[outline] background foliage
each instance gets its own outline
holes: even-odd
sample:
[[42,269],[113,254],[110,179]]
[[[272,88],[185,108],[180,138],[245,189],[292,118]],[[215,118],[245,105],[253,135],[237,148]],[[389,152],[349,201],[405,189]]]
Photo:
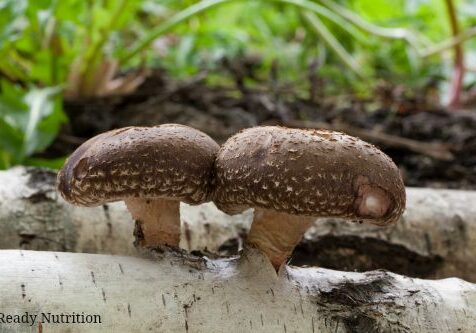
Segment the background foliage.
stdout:
[[[266,80],[273,65],[278,64],[278,78],[293,84],[296,90],[307,90],[305,78],[312,68],[325,82],[326,95],[340,94],[344,91],[368,97],[379,82],[384,81],[416,87],[438,81],[444,97],[453,68],[451,49],[428,56],[429,49],[452,36],[444,0],[349,0],[345,1],[317,0],[209,0],[201,1],[141,0],[0,0],[0,122],[0,168],[21,164],[59,166],[63,160],[47,161],[35,158],[35,154],[47,148],[67,120],[62,109],[62,99],[128,93],[143,81],[145,68],[164,68],[176,78],[186,78],[207,69],[210,73],[208,80],[213,84],[227,84],[227,78],[218,70],[225,59],[244,58],[259,59],[260,79]],[[462,30],[476,26],[476,3],[470,0],[454,1],[458,21]],[[476,41],[468,38],[464,45],[466,63],[470,64],[475,57]],[[464,83],[469,88],[475,84],[474,68],[468,65]]]

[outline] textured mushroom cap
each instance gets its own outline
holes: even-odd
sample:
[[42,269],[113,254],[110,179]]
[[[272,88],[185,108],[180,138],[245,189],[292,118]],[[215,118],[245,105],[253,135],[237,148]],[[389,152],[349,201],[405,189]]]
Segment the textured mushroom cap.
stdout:
[[172,198],[192,204],[196,204],[207,201],[210,193],[214,159],[219,148],[218,144],[206,134],[186,126],[175,124],[167,124],[153,127],[129,127],[113,130],[94,137],[83,144],[71,155],[58,175],[58,190],[66,200],[72,203],[85,206],[92,206],[133,197],[156,198]]
[[321,217],[341,217],[383,225],[393,222],[402,214],[405,204],[405,188],[398,169],[391,159],[374,146],[359,139],[342,133],[323,130],[297,129],[270,126],[246,129],[231,137],[219,150],[215,164],[216,182],[214,200],[218,207],[229,214],[234,214],[250,207],[269,209],[292,214]]

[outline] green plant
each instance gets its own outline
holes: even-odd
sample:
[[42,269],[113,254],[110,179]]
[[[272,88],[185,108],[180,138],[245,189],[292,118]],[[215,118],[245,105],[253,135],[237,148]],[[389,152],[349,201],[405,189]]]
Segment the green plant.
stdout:
[[0,86],[0,168],[6,168],[16,164],[60,166],[63,159],[49,161],[31,157],[47,148],[59,131],[60,125],[67,120],[62,109],[63,96],[83,96],[132,90],[140,81],[137,74],[116,81],[113,77],[115,66],[108,47],[112,35],[119,30],[134,16],[141,1],[87,1],[71,0],[67,1],[51,0],[28,1],[24,0],[1,0],[0,5]]
[[[0,66],[0,73],[11,80],[24,82],[34,81],[46,86],[66,82],[66,93],[71,96],[78,96],[126,92],[135,87],[143,76],[142,72],[126,75],[117,80],[117,71],[132,66],[140,66],[156,56],[153,52],[152,43],[162,36],[174,30],[186,35],[176,49],[177,64],[186,67],[188,59],[197,65],[203,63],[182,54],[196,50],[193,45],[203,43],[213,47],[203,32],[217,37],[216,44],[229,43],[222,48],[223,55],[231,45],[231,52],[237,53],[232,43],[250,46],[238,38],[229,38],[237,33],[255,33],[258,38],[269,30],[267,49],[262,51],[273,53],[272,44],[281,37],[275,33],[289,36],[293,30],[306,28],[308,41],[303,41],[308,48],[313,42],[316,47],[323,45],[336,56],[328,57],[331,62],[335,59],[349,68],[360,77],[369,78],[372,55],[364,51],[377,44],[381,47],[384,40],[402,41],[401,48],[411,47],[406,50],[410,57],[427,57],[441,51],[441,45],[436,45],[422,34],[415,32],[429,25],[434,36],[441,38],[445,33],[441,23],[442,15],[437,15],[443,0],[431,0],[419,2],[411,8],[403,1],[396,2],[387,0],[348,0],[345,6],[331,0],[260,0],[212,0],[173,2],[165,2],[167,8],[152,0],[87,1],[71,0],[66,1],[50,0],[31,1],[23,0],[4,0],[0,22],[4,22],[1,35],[5,37],[0,47],[0,55],[5,59]],[[465,30],[460,34],[456,31],[451,39],[446,42],[454,46],[468,39],[476,32]],[[253,27],[232,26],[231,22],[243,21],[240,17],[244,10],[253,6],[257,10],[246,13]],[[269,21],[282,15],[281,28],[272,27]],[[192,20],[199,23],[198,28],[182,25]],[[411,66],[424,60],[407,59]],[[415,22],[414,29],[406,27],[410,21]],[[293,43],[291,38],[280,38],[286,42]],[[206,28],[214,25],[217,29],[213,31]],[[395,27],[382,27],[375,22]],[[230,10],[219,11],[224,6]],[[251,48],[259,44],[251,42]],[[196,30],[191,35],[186,32]],[[315,48],[310,52],[317,53]]]
[[[445,28],[446,20],[443,0],[431,0],[419,2],[412,7],[404,1],[377,0],[379,1],[363,0],[347,1],[346,6],[330,0],[274,0],[270,1],[204,0],[197,2],[191,2],[191,5],[178,12],[149,31],[130,48],[121,54],[120,60],[123,65],[134,57],[145,52],[153,41],[173,29],[182,32],[192,29],[199,33],[212,21],[221,21],[220,30],[225,30],[229,25],[217,12],[221,11],[215,7],[227,6],[226,18],[231,17],[229,21],[234,22],[235,12],[249,4],[255,5],[255,9],[246,13],[260,13],[250,16],[255,17],[265,16],[274,10],[277,14],[286,17],[290,9],[298,12],[302,18],[298,23],[297,28],[305,27],[308,33],[306,37],[315,34],[316,38],[310,38],[315,44],[311,52],[302,51],[301,55],[308,54],[301,58],[309,62],[310,52],[316,58],[320,46],[324,45],[330,55],[325,64],[331,66],[340,62],[351,70],[356,75],[348,77],[353,81],[370,80],[380,75],[378,64],[382,65],[383,74],[394,73],[404,82],[421,82],[421,77],[434,72],[436,67],[443,67],[438,59],[428,59],[433,55],[443,52],[448,48],[460,44],[475,35],[473,29],[466,30],[441,43],[434,43],[430,38],[443,39],[447,34]],[[201,40],[188,35],[179,46],[180,50],[189,53],[199,53]],[[190,20],[200,23],[186,29],[176,28],[182,23]],[[296,25],[286,23],[283,30],[296,29]],[[235,24],[234,29],[246,32],[251,30]],[[393,58],[385,48],[390,48],[397,57]],[[261,26],[265,30],[270,26],[264,20]],[[248,41],[247,48],[255,46],[253,42]],[[201,13],[206,14],[206,19],[200,20]],[[201,63],[191,56],[193,63]],[[268,39],[274,42],[277,38],[273,36]],[[380,23],[391,27],[382,27]],[[184,53],[178,52],[179,57]]]
[[58,132],[60,125],[66,120],[61,110],[60,88],[39,88],[23,89],[4,80],[0,82],[2,94],[0,96],[0,168],[7,168],[16,164],[36,164],[37,160],[29,157],[35,153],[40,152],[50,145]]

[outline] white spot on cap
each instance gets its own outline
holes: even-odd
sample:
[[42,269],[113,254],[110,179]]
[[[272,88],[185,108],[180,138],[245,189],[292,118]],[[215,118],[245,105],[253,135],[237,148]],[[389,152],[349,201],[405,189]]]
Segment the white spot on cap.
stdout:
[[358,211],[360,216],[365,217],[380,218],[384,216],[390,208],[391,202],[389,197],[386,192],[382,189],[378,187],[369,184],[365,184],[360,186],[359,190],[361,199],[357,201],[359,206],[358,207]]
[[372,195],[368,195],[365,199],[365,204],[364,202],[365,208],[370,214],[375,215],[373,214],[378,215],[382,214],[381,209],[382,211],[382,206],[378,197]]

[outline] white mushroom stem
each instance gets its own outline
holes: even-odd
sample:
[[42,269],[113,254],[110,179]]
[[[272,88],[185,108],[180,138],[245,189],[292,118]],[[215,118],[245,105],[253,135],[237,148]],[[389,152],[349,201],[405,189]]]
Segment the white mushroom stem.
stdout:
[[[272,267],[257,251],[251,251],[239,263],[235,260],[204,260],[165,252],[162,258],[153,259],[100,255],[24,251],[0,251],[0,316],[29,314],[36,317],[25,323],[0,323],[1,332],[185,332],[341,332],[473,332],[476,324],[476,285],[454,278],[436,281],[413,279],[383,271],[362,273],[340,272],[326,269],[285,267],[277,277]],[[73,314],[80,314],[73,323]]]
[[180,240],[180,202],[176,200],[172,200],[161,198],[154,199],[134,198],[125,200],[128,209],[136,222],[136,229],[135,234],[138,245],[142,247],[155,247],[165,245],[174,247],[178,247]]
[[292,253],[295,247],[302,238],[307,229],[311,226],[315,218],[299,216],[278,212],[271,210],[256,208],[254,212],[254,219],[247,240],[247,244],[257,248],[264,252],[277,271]]

